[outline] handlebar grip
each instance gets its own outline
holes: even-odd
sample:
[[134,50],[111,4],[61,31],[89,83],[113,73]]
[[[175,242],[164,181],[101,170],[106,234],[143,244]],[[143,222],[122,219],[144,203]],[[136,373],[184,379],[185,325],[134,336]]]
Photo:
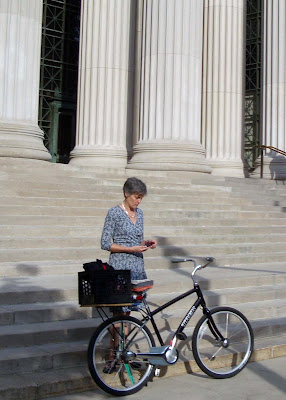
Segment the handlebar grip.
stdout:
[[171,262],[174,263],[179,263],[187,261],[187,259],[185,258],[183,259],[171,259]]

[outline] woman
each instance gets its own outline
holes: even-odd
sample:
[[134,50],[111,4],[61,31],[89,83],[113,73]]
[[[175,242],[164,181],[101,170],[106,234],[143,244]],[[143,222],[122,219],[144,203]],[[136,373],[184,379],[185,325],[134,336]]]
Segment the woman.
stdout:
[[127,179],[123,187],[124,201],[120,204],[110,209],[107,214],[102,234],[101,243],[101,248],[110,252],[109,264],[116,269],[127,269],[131,270],[131,280],[139,280],[147,278],[144,267],[143,252],[156,248],[157,242],[154,240],[143,240],[143,214],[142,210],[138,208],[143,198],[147,193],[146,185],[140,180],[135,177]]
[[[101,243],[102,249],[110,252],[109,264],[116,269],[129,269],[131,272],[131,280],[141,280],[147,278],[144,267],[143,253],[149,249],[155,249],[157,242],[154,240],[143,240],[143,212],[138,207],[144,197],[147,193],[146,185],[140,180],[135,177],[127,179],[123,187],[124,199],[122,203],[110,209],[107,214],[102,234]],[[118,344],[116,336],[114,341],[111,334],[110,353],[110,358],[103,369],[103,373],[110,374],[116,371],[116,364],[114,358],[114,350]],[[130,309],[126,307],[117,306],[119,307],[110,307],[114,315],[130,315]],[[132,362],[132,368],[140,368],[141,364]]]

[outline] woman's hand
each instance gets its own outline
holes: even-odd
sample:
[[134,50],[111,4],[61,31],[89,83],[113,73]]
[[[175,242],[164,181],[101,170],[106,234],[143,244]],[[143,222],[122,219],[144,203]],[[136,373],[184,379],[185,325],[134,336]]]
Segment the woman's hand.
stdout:
[[141,244],[141,246],[144,242],[145,247],[152,249],[155,249],[157,245],[157,241],[155,240],[144,240]]
[[138,246],[134,246],[130,247],[130,251],[135,252],[141,253],[146,251],[150,248],[145,245],[140,244],[142,245]]
[[111,253],[125,252],[126,253],[142,253],[148,250],[148,249],[152,249],[156,248],[157,244],[157,241],[155,240],[143,240],[141,244],[139,246],[125,247],[127,246],[118,245],[113,243],[110,248]]

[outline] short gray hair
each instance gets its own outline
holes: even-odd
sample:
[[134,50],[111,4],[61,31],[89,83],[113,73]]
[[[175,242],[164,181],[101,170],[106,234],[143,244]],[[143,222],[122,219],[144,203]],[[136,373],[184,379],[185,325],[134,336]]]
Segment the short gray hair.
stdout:
[[136,193],[137,194],[144,196],[147,195],[147,188],[144,182],[143,182],[139,179],[135,177],[129,177],[124,184],[123,188],[123,192],[128,196]]

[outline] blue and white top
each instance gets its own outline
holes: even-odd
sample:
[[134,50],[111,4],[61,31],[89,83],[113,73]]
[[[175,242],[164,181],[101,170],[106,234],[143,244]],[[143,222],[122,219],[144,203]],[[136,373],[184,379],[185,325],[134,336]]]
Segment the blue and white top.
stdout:
[[[109,251],[112,243],[128,247],[137,246],[141,244],[143,240],[143,211],[137,207],[137,219],[135,225],[119,205],[109,209],[109,210],[106,217],[101,239],[101,249]],[[116,269],[126,269],[131,270],[131,280],[139,280],[147,278],[144,267],[144,263],[143,254],[135,252],[133,253],[110,253],[109,264],[111,265]]]

